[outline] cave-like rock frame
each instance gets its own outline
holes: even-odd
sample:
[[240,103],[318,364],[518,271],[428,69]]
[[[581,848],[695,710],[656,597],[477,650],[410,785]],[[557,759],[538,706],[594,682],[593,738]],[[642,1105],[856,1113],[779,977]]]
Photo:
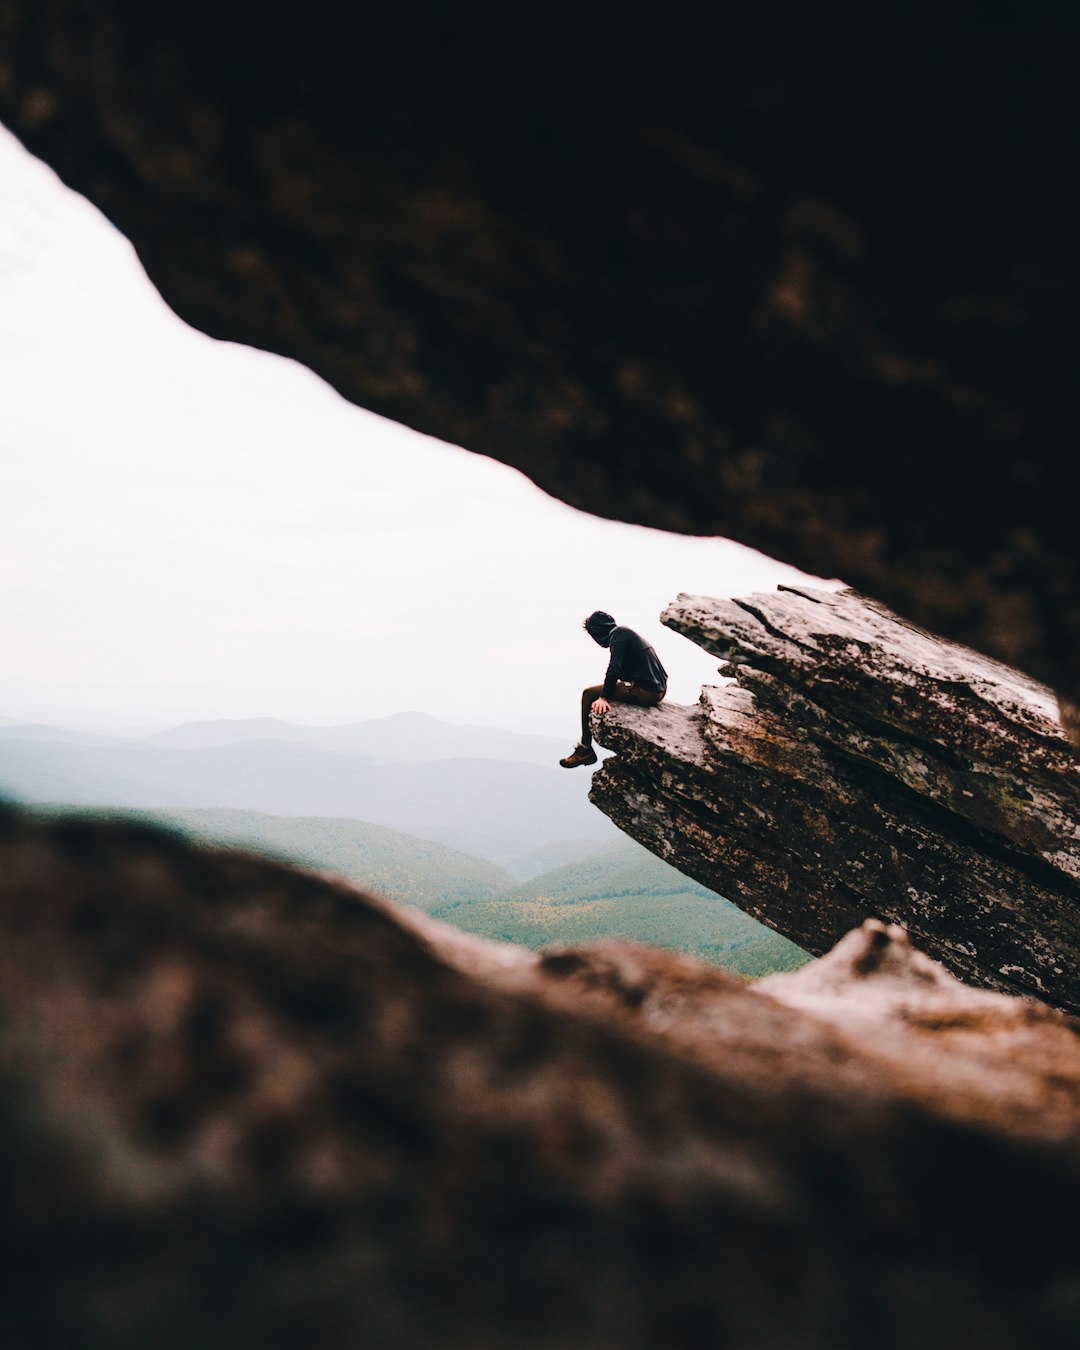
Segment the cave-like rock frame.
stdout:
[[548,491],[593,512],[682,531],[730,536],[822,576],[838,576],[928,627],[1013,663],[1080,704],[1080,551],[1074,546],[1078,474],[1074,331],[1077,213],[1072,177],[1077,10],[1038,0],[1008,18],[983,5],[908,0],[811,10],[793,0],[667,8],[642,24],[591,1],[539,10],[473,5],[352,6],[336,0],[200,0],[150,8],[133,0],[8,0],[0,14],[0,118],[131,237],[153,281],[181,316],[211,334],[295,356],[355,402],[432,434],[518,465]]
[[[1075,547],[1073,73],[1075,13],[1035,2],[1017,20],[923,1],[815,10],[784,0],[651,15],[646,29],[591,3],[545,10],[193,0],[172,8],[120,0],[9,0],[0,11],[0,118],[129,235],[166,300],[204,331],[299,358],[358,404],[519,466],[549,491],[598,514],[739,539],[818,574],[838,574],[932,628],[1021,667],[1080,704],[1080,557]],[[1055,1350],[1076,1334],[1080,1095],[1076,1023],[1046,1005],[960,985],[891,926],[870,920],[806,971],[750,989],[695,963],[617,944],[539,957],[468,941],[329,881],[237,855],[207,855],[151,832],[0,814],[0,1130],[8,1294],[0,1304],[3,1343],[116,1350],[320,1347],[709,1348]],[[597,798],[641,837],[818,951],[868,912],[905,920],[954,971],[1074,1008],[1075,800],[1043,689],[1010,699],[971,655],[945,676],[886,661],[896,622],[874,607],[875,678],[896,708],[850,675],[872,652],[835,667],[753,616],[684,605],[678,622],[739,659],[739,688],[707,694],[702,711],[618,714],[606,725],[619,756],[596,780]]]

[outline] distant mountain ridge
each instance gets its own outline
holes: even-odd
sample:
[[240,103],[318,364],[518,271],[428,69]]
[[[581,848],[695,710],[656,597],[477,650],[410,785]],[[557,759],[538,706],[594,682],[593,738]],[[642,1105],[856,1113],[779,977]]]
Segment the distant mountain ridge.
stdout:
[[0,718],[0,739],[23,740],[51,743],[64,743],[84,745],[114,745],[128,743],[126,737],[81,731],[42,723],[19,723]]
[[447,846],[364,821],[318,817],[285,817],[252,811],[209,809],[126,811],[121,815],[176,829],[196,842],[246,848],[271,855],[292,864],[337,873],[389,899],[428,910],[442,904],[500,894],[514,883],[511,875],[493,863],[469,856]]
[[[337,873],[393,901],[423,909],[439,919],[477,935],[536,948],[556,942],[579,943],[612,936],[666,946],[751,977],[796,967],[808,958],[798,947],[751,919],[731,903],[684,876],[628,838],[517,886],[507,870],[436,843],[363,821],[314,817],[284,817],[250,811],[197,809],[108,812],[175,829],[198,843],[247,848],[293,864]],[[538,854],[517,861],[524,866]]]
[[189,722],[142,739],[146,744],[179,749],[203,749],[254,740],[272,740],[303,744],[335,753],[361,754],[380,760],[401,762],[464,758],[495,759],[554,766],[567,747],[554,738],[477,725],[459,726],[420,712],[405,712],[384,717],[326,727],[310,727],[276,718],[262,718]]
[[802,966],[810,957],[793,943],[755,921],[729,901],[690,879],[630,839],[624,840],[585,859],[554,870],[498,895],[444,903],[431,909],[434,916],[478,935],[536,948],[557,942],[577,944],[607,937],[618,937],[673,948],[750,977]]
[[597,852],[597,840],[593,837],[582,837],[541,844],[505,862],[504,866],[518,884],[529,882],[555,870],[594,857]]
[[533,849],[570,840],[595,839],[598,847],[621,836],[617,829],[586,800],[587,781],[551,766],[513,760],[472,758],[388,761],[280,740],[244,740],[214,747],[179,749],[140,740],[85,744],[76,736],[68,741],[0,733],[0,792],[26,801],[143,808],[229,808],[292,816],[322,816],[367,821],[438,842],[502,865]]

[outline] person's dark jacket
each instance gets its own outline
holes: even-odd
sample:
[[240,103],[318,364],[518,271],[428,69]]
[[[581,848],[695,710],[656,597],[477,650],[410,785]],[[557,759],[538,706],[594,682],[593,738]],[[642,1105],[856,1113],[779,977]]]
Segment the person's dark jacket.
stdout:
[[616,683],[621,680],[651,691],[667,691],[667,674],[652,646],[629,627],[614,626],[605,644],[611,653],[603,687],[603,697],[610,701],[614,695]]

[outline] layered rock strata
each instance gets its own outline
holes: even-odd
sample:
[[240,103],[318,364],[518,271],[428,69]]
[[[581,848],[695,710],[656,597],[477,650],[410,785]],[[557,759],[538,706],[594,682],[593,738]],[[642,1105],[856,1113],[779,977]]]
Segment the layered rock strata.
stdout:
[[1053,695],[1017,672],[926,633],[851,591],[831,593],[780,588],[775,594],[727,601],[681,595],[663,614],[663,622],[725,660],[720,670],[734,679],[703,690],[698,707],[663,706],[654,712],[618,707],[595,726],[602,743],[617,753],[594,775],[591,798],[622,828],[653,851],[817,955],[871,915],[903,924],[921,947],[972,984],[1031,994],[1060,1007],[1080,1010],[1080,767],[1057,720]]
[[4,1344],[39,1348],[261,1350],[448,1347],[632,1350],[749,1347],[825,1350],[1057,1347],[1069,1343],[1080,1307],[1075,1216],[1080,1205],[1080,1039],[1074,1022],[1045,1006],[966,988],[909,946],[901,930],[869,922],[821,962],[752,987],[689,959],[617,942],[537,955],[468,938],[334,881],[240,854],[202,852],[156,831],[76,820],[40,824],[0,811],[0,1110]]
[[883,0],[868,31],[866,6],[842,3],[813,14],[795,0],[675,8],[636,26],[590,0],[569,7],[355,6],[336,0],[202,0],[150,8],[133,0],[7,0],[0,12],[0,118],[128,234],[165,299],[189,322],[218,337],[265,347],[305,362],[354,402],[445,439],[517,464],[547,490],[591,511],[658,526],[735,538],[821,576],[839,575],[924,624],[1028,670],[1080,704],[1080,575],[1075,526],[1077,202],[1073,189],[1076,11],[1038,0],[1006,19],[979,5]]

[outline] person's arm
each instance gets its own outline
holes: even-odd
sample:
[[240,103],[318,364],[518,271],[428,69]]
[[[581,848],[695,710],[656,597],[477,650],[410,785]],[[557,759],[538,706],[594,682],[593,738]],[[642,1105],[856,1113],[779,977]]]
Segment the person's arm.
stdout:
[[613,631],[609,644],[610,658],[604,681],[602,698],[609,701],[614,695],[617,683],[622,670],[629,636],[628,630],[621,628],[617,628]]

